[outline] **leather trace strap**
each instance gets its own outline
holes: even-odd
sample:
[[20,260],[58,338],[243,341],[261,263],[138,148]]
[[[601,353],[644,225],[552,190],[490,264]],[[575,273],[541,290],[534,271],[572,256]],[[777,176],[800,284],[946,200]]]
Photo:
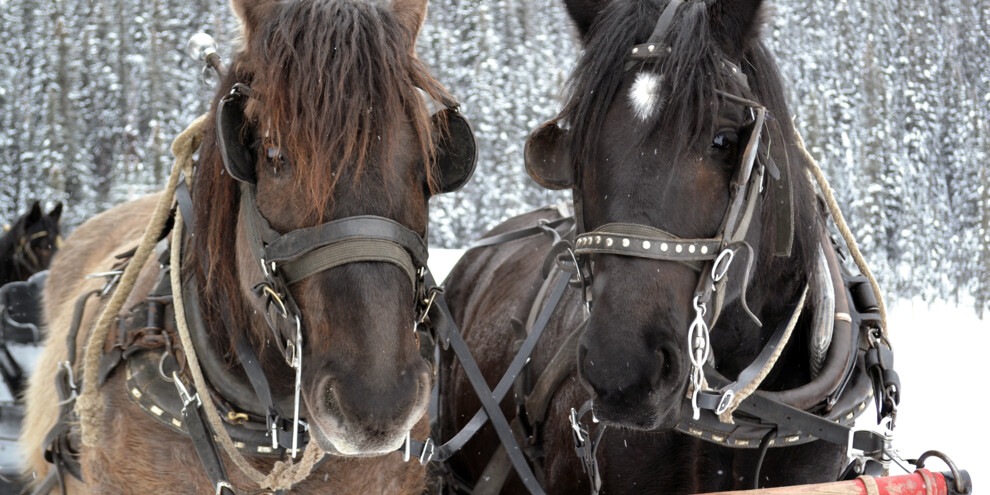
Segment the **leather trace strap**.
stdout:
[[[438,447],[430,438],[425,442],[410,440],[400,449],[406,457],[444,462],[459,451],[487,422],[491,422],[501,443],[500,454],[505,455],[531,494],[544,494],[542,489],[514,435],[512,427],[498,405],[507,395],[528,362],[548,323],[563,297],[570,282],[570,272],[562,272],[554,283],[546,304],[537,317],[530,332],[494,389],[489,388],[475,360],[464,342],[442,295],[436,298],[429,311],[428,318],[444,348],[450,347],[461,364],[470,383],[482,404],[481,408],[456,435]],[[566,217],[551,221],[542,221],[535,227],[522,229],[497,236],[497,242],[487,242],[484,247],[540,234],[550,235],[557,243],[564,242],[556,229],[573,223],[573,217]],[[436,282],[428,270],[424,277],[427,288],[436,287]]]
[[172,376],[178,393],[183,403],[182,414],[184,424],[188,431],[195,450],[214,488],[217,495],[234,495],[234,491],[222,461],[219,448],[215,440],[214,435],[205,417],[202,404],[198,393],[190,393],[176,372]]

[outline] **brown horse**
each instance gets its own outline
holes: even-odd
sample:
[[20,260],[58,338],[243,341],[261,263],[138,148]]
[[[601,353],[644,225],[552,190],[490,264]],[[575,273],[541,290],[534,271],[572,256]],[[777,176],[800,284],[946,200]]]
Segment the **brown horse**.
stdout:
[[[585,47],[570,82],[568,98],[558,118],[535,132],[527,144],[527,170],[542,186],[574,191],[577,233],[573,251],[585,270],[580,289],[565,293],[516,388],[502,404],[548,493],[588,493],[593,488],[585,469],[599,469],[602,493],[692,493],[753,487],[761,440],[730,444],[736,437],[682,427],[691,414],[689,386],[694,369],[710,366],[732,379],[752,362],[795,307],[807,306],[772,372],[763,380],[760,390],[786,391],[808,383],[812,302],[819,299],[819,285],[808,288],[807,304],[798,304],[818,261],[824,228],[774,62],[759,38],[765,8],[760,0],[636,0],[632,1],[564,0]],[[513,346],[532,329],[532,306],[546,298],[541,269],[552,244],[549,236],[532,236],[468,251],[446,280],[446,298],[473,354],[491,387],[514,356]],[[758,483],[765,487],[836,480],[846,460],[844,447],[816,440],[798,445],[794,435],[795,446],[782,446],[783,438],[766,455]],[[480,407],[460,365],[446,355],[442,366],[441,438],[450,438]],[[491,427],[486,427],[450,461],[450,469],[468,487],[478,482],[499,444]],[[575,423],[568,418],[591,398],[592,414],[577,418],[592,431],[605,431],[594,456],[598,466],[585,466],[575,453]],[[560,217],[551,208],[514,218],[495,228],[489,237]],[[691,353],[706,346],[712,357],[693,366]],[[531,399],[538,392],[546,393],[545,414],[538,413]],[[506,492],[524,492],[517,477],[509,477]],[[535,380],[558,373],[556,382],[545,390]],[[715,261],[722,250],[734,252],[735,261]],[[824,396],[801,408],[824,408]],[[688,335],[699,327],[703,321],[706,337]],[[570,256],[557,259],[574,271]],[[719,279],[714,266],[729,267]],[[728,281],[713,288],[708,278]]]
[[[425,16],[426,0],[378,2],[355,0],[232,0],[232,7],[242,23],[243,43],[221,82],[193,178],[191,236],[187,239],[183,267],[184,284],[194,283],[207,343],[234,390],[246,390],[246,396],[221,397],[227,408],[245,403],[247,415],[230,409],[230,421],[256,420],[257,405],[238,341],[255,353],[276,404],[291,404],[294,384],[301,385],[302,417],[309,423],[309,440],[331,455],[292,493],[421,493],[426,469],[416,462],[404,463],[396,450],[409,435],[424,437],[427,432],[425,413],[433,376],[414,332],[417,304],[407,262],[384,263],[375,258],[315,270],[277,286],[265,277],[281,277],[283,265],[258,259],[249,224],[265,223],[265,245],[276,244],[266,234],[299,240],[299,233],[321,232],[357,215],[421,240],[426,237],[429,195],[456,187],[459,179],[444,169],[436,146],[446,126],[431,116],[425,97],[450,102],[447,94],[414,54],[414,42]],[[115,368],[99,388],[104,405],[103,436],[95,446],[82,446],[70,436],[68,442],[80,450],[81,481],[65,475],[70,493],[214,493],[214,488],[187,436],[172,430],[139,406],[126,386],[140,351]],[[115,256],[135,246],[158,198],[148,197],[109,210],[79,226],[54,261],[45,298],[50,337],[27,394],[27,411],[22,437],[28,475],[41,480],[51,468],[44,458],[43,439],[57,422],[56,371],[67,355],[66,341],[77,297],[104,284],[104,280],[84,278],[91,272],[105,272],[119,263]],[[303,346],[300,383],[286,360],[286,345],[266,320],[276,299],[284,314],[290,302],[296,307]],[[160,272],[160,259],[145,264],[124,312],[153,291]],[[88,301],[76,344],[81,350],[106,298]],[[259,488],[237,470],[229,467],[232,485],[254,493]],[[242,95],[232,113],[216,110],[224,95]],[[258,469],[270,469],[277,457],[249,457]],[[225,127],[231,114],[238,127]],[[426,261],[412,256],[416,268]]]

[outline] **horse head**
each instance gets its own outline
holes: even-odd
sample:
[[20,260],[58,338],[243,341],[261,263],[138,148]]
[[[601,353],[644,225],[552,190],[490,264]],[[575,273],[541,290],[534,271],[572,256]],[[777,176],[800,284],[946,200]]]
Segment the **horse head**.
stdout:
[[[754,0],[611,2],[579,0],[565,2],[586,46],[569,86],[569,99],[557,119],[534,132],[527,144],[527,170],[544,187],[573,189],[580,228],[574,249],[588,265],[590,316],[577,353],[580,378],[594,398],[594,413],[605,422],[640,429],[668,429],[677,424],[693,370],[692,356],[701,338],[711,354],[706,328],[719,321],[713,361],[724,373],[738,372],[740,364],[758,352],[764,321],[781,308],[762,293],[745,292],[746,285],[769,287],[783,300],[802,287],[792,263],[805,261],[799,243],[790,240],[793,221],[787,147],[794,145],[793,133],[776,70],[757,38],[762,24],[762,2]],[[801,211],[803,225],[809,232],[817,228],[812,217]],[[699,317],[706,326],[703,336],[695,324]],[[719,281],[707,281],[717,271]]]
[[10,226],[9,231],[4,233],[4,240],[5,250],[9,251],[12,279],[6,281],[17,280],[25,280],[31,275],[39,271],[47,269],[60,243],[60,237],[59,222],[63,205],[59,202],[49,213],[45,214],[38,201],[34,201],[29,210]]
[[[469,178],[474,162],[450,164],[449,136],[462,124],[452,107],[433,115],[429,101],[453,101],[414,54],[414,41],[425,16],[426,0],[371,2],[344,0],[233,0],[233,6],[243,25],[243,44],[225,76],[215,109],[216,139],[207,138],[196,182],[197,221],[202,226],[224,217],[225,223],[196,237],[196,255],[210,288],[204,311],[233,320],[259,350],[273,389],[292,390],[294,375],[285,362],[300,348],[293,339],[298,331],[302,346],[301,389],[312,436],[324,450],[346,455],[376,455],[395,450],[426,411],[433,373],[420,348],[415,322],[421,298],[421,270],[425,264],[429,197],[456,188]],[[265,324],[273,314],[278,323]]]

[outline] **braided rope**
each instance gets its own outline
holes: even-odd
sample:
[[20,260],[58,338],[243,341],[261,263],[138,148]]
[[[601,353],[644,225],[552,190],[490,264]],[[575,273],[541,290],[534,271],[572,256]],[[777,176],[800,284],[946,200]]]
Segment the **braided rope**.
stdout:
[[[116,290],[100,315],[94,328],[87,340],[83,364],[83,392],[76,401],[75,410],[80,419],[82,441],[84,446],[93,447],[97,445],[102,434],[103,427],[104,403],[98,392],[98,376],[99,362],[113,321],[119,313],[126,299],[133,289],[139,273],[152,252],[169,214],[174,193],[178,183],[180,172],[192,169],[192,150],[178,154],[164,191],[159,198],[148,225],[143,234],[142,239],[133,257],[122,275]],[[176,138],[172,149],[195,150],[201,144],[206,117],[201,116]]]
[[744,400],[754,393],[762,382],[771,371],[789,340],[793,330],[802,312],[809,289],[810,284],[806,284],[796,308],[789,321],[781,341],[758,375],[751,381],[734,395],[732,402],[728,409],[719,415],[719,419],[722,423],[729,424],[734,424],[732,416],[734,412]]
[[[193,155],[200,146],[205,134],[206,114],[192,122],[173,142],[171,149],[176,158],[165,189],[156,206],[139,246],[121,278],[117,289],[104,309],[87,341],[84,363],[83,384],[97,384],[99,362],[112,322],[135,285],[138,274],[152,251],[171,210],[172,201],[181,173],[185,173],[187,185],[191,185],[193,166]],[[220,418],[220,414],[211,400],[202,400],[208,421],[232,461],[251,481],[263,488],[274,491],[287,490],[307,477],[324,454],[314,441],[309,444],[299,462],[277,461],[268,475],[254,468],[235,446]],[[187,363],[197,391],[208,390],[184,316],[181,283],[181,242],[183,225],[181,211],[176,211],[172,237],[170,282],[172,286],[177,329],[187,356]],[[84,446],[94,447],[102,435],[104,407],[96,386],[88,386],[77,400],[76,411],[79,416]]]
[[795,131],[798,146],[806,159],[811,165],[811,173],[823,194],[829,209],[858,269],[869,281],[877,301],[882,322],[882,328],[885,338],[888,332],[886,307],[878,284],[859,249],[854,237],[845,221],[831,188],[819,165],[806,149],[804,141],[800,134]]
[[[212,400],[200,401],[206,411],[206,417],[221,444],[234,464],[253,482],[264,488],[276,491],[289,489],[297,483],[308,477],[316,463],[322,458],[323,453],[314,440],[308,445],[301,460],[296,464],[289,461],[280,461],[275,464],[270,473],[266,475],[249,464],[245,456],[237,449],[222,422],[221,417]],[[181,211],[177,211],[174,229],[172,236],[170,281],[172,286],[174,311],[178,333],[186,354],[188,367],[197,391],[208,390],[190,334],[186,320],[181,284],[181,244],[183,224]]]

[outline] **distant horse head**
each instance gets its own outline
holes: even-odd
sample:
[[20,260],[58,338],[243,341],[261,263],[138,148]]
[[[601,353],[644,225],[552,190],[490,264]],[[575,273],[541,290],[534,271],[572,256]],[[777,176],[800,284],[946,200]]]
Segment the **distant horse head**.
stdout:
[[34,201],[28,212],[19,217],[4,233],[0,241],[0,285],[12,281],[25,280],[33,274],[46,269],[57,249],[60,241],[59,221],[63,205],[59,202],[48,214],[44,213],[38,201]]
[[[575,0],[565,2],[586,47],[569,85],[569,98],[558,118],[535,132],[527,146],[527,169],[546,188],[573,188],[581,232],[575,248],[590,264],[591,314],[579,347],[580,377],[593,396],[596,417],[611,423],[641,429],[670,428],[677,424],[691,369],[688,330],[700,312],[710,325],[719,312],[714,360],[721,369],[736,372],[758,352],[763,329],[759,322],[773,319],[803,286],[812,259],[803,247],[821,232],[811,201],[804,201],[794,213],[790,197],[813,198],[805,180],[790,180],[805,171],[796,158],[794,132],[775,65],[759,41],[762,1],[751,0],[610,2]],[[728,270],[724,285],[709,285],[700,311],[695,306],[715,263]],[[799,225],[797,237],[791,235],[792,225]]]
[[[197,223],[211,227],[195,237],[200,280],[209,280],[204,312],[214,321],[226,320],[260,349],[273,389],[292,390],[293,376],[278,352],[292,337],[273,335],[261,315],[271,308],[259,303],[258,293],[264,291],[285,316],[285,305],[296,307],[303,340],[302,393],[313,438],[327,451],[350,455],[375,455],[395,450],[426,410],[431,384],[431,370],[414,331],[419,273],[413,273],[424,263],[429,196],[459,187],[470,174],[466,168],[452,170],[441,160],[448,121],[429,112],[429,100],[451,101],[448,95],[414,54],[414,42],[425,15],[426,0],[363,1],[349,0],[233,0],[233,7],[243,23],[243,46],[235,56],[216,100],[223,102],[216,136],[207,136],[196,180]],[[356,243],[346,263],[285,280],[286,295],[275,285],[259,283],[273,274],[283,276],[287,265],[258,257],[249,224],[256,221],[274,235],[338,231],[343,238],[362,237],[367,227],[357,222],[338,229],[335,222],[373,215],[375,223],[419,240],[423,253],[386,254]],[[404,262],[381,262],[384,255],[408,259]],[[308,248],[293,241],[290,249],[302,254]]]

